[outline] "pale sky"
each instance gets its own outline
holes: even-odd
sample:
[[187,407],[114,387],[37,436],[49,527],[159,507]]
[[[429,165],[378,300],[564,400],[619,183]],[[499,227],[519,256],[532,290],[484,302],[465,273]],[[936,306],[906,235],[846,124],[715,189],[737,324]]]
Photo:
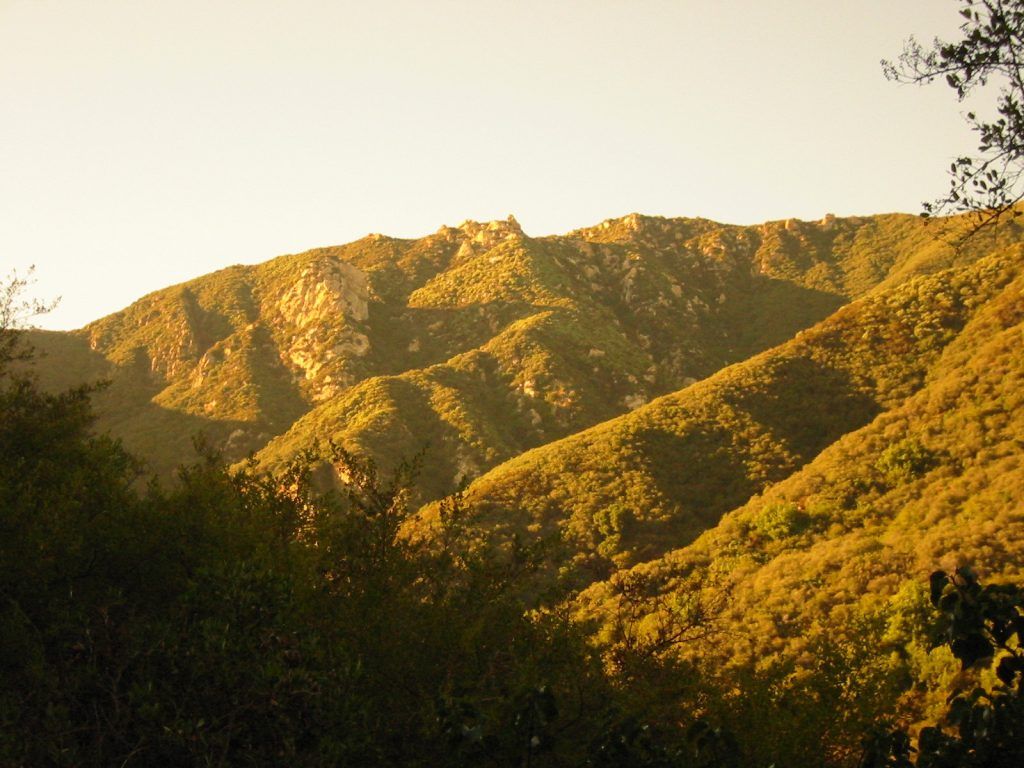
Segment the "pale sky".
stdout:
[[469,218],[487,220],[514,214],[530,235],[559,233],[629,213],[705,217],[729,223],[920,210],[920,202],[943,194],[949,160],[975,146],[952,91],[942,84],[918,88],[885,82],[878,60],[897,56],[907,35],[955,37],[957,0],[362,0],[0,0],[0,276],[35,263],[38,298],[62,297],[59,308],[38,322],[43,328],[73,328],[117,310],[150,291],[236,263],[255,263],[286,253],[355,240],[371,232],[414,238]]

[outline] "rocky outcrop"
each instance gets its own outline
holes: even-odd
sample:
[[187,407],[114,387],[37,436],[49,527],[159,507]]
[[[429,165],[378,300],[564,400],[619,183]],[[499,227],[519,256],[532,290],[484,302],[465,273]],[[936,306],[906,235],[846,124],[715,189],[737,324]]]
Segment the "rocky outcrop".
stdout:
[[278,308],[283,318],[301,331],[334,317],[341,316],[357,321],[368,320],[368,282],[366,274],[350,264],[334,260],[323,260],[307,267],[296,282],[280,299]]
[[304,269],[299,278],[277,301],[276,308],[287,329],[286,341],[282,346],[282,360],[303,377],[313,400],[323,400],[354,381],[350,369],[352,359],[365,357],[370,347],[369,337],[361,329],[369,318],[369,286],[366,274],[350,264],[335,260],[320,260]]

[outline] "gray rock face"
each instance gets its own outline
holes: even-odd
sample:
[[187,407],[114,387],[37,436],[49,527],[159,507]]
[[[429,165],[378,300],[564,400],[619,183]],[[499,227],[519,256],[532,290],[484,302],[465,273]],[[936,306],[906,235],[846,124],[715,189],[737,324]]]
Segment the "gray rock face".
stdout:
[[368,280],[366,274],[351,264],[339,261],[322,261],[308,267],[277,302],[277,310],[292,332],[282,352],[283,360],[306,379],[315,400],[322,400],[334,394],[340,385],[348,383],[344,370],[348,360],[365,356],[371,347],[368,337],[357,328],[369,318]]
[[303,330],[338,315],[357,321],[365,321],[368,317],[368,280],[366,274],[351,264],[339,261],[322,261],[304,270],[299,279],[280,299],[278,307],[283,317],[298,329]]

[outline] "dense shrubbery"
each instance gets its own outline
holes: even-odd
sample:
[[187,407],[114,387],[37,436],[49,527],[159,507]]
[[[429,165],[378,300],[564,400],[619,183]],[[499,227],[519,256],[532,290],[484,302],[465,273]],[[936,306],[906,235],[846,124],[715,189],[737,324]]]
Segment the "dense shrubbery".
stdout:
[[[947,700],[948,706],[940,725],[930,725],[921,729],[915,748],[910,737],[902,730],[882,731],[869,738],[860,768],[993,768],[1015,768],[1024,762],[1024,591],[1013,585],[981,585],[971,569],[961,568],[950,574],[940,571],[933,573],[931,579],[931,600],[942,616],[942,629],[953,655],[959,660],[965,673],[963,681]],[[970,670],[980,671],[993,682],[983,685],[976,676],[967,674]]]
[[316,495],[311,478],[312,456],[305,456],[281,476],[262,475],[255,466],[233,472],[208,451],[168,488],[154,482],[141,490],[137,465],[115,440],[92,435],[88,387],[46,395],[31,380],[4,370],[0,372],[0,765],[614,765],[632,755],[681,755],[683,736],[671,720],[652,730],[630,687],[617,684],[579,629],[557,611],[532,609],[524,602],[537,559],[527,546],[475,554],[463,529],[458,499],[444,503],[433,537],[415,542],[400,535],[413,471],[407,466],[389,478],[339,448],[329,457],[349,478],[346,494]]
[[[770,486],[791,481],[801,468],[842,436],[854,434],[884,413],[899,410],[912,394],[928,388],[948,395],[967,369],[948,358],[980,353],[1004,327],[1016,323],[1018,286],[1011,283],[1020,265],[1019,253],[1009,252],[913,279],[860,300],[782,345],[623,416],[520,455],[478,478],[467,488],[467,499],[476,507],[482,529],[559,532],[570,550],[562,571],[577,570],[571,583],[581,587],[622,567],[653,560],[669,550],[685,546],[717,523],[722,515],[741,506]],[[807,504],[799,492],[780,503],[800,503],[800,513],[771,526],[768,511],[745,527],[747,534],[783,545],[809,530],[833,538],[830,525],[853,525],[871,513],[870,500],[884,490],[905,491],[938,467],[954,468],[955,457],[964,453],[955,443],[968,437],[940,424],[930,427],[935,436],[909,433],[870,448],[847,465],[836,467]],[[630,512],[629,525],[614,529],[609,516],[614,508]],[[1012,406],[993,397],[991,419],[1004,418]],[[1001,367],[1012,367],[1017,361],[999,352]],[[987,435],[1000,434],[1003,425],[994,423]],[[943,417],[951,424],[956,408]]]
[[0,675],[0,764],[174,764],[442,764],[489,758],[514,765],[527,754],[549,752],[579,760],[613,714],[611,692],[592,653],[566,622],[554,614],[528,615],[517,595],[518,577],[531,566],[525,555],[497,563],[474,558],[460,547],[457,515],[448,515],[441,546],[412,545],[395,536],[404,513],[405,482],[384,482],[353,458],[339,455],[356,483],[348,497],[313,497],[304,464],[275,479],[250,470],[232,474],[213,455],[184,470],[174,487],[134,490],[133,462],[115,442],[91,435],[87,389],[45,396],[26,380],[6,379],[0,391]]

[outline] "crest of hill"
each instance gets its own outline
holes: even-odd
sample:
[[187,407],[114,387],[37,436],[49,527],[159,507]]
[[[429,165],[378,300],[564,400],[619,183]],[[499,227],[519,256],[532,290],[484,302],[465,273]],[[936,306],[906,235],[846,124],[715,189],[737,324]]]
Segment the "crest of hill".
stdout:
[[98,400],[100,422],[163,474],[191,457],[191,435],[201,429],[212,444],[236,459],[255,451],[273,469],[302,449],[329,437],[368,454],[385,468],[429,445],[426,496],[442,495],[460,475],[480,473],[517,454],[628,411],[784,340],[879,284],[975,257],[991,244],[960,255],[936,243],[918,218],[899,215],[737,227],[696,219],[660,219],[633,215],[561,236],[530,239],[515,220],[464,223],[415,240],[372,235],[350,244],[283,256],[260,265],[232,267],[155,293],[68,336],[40,335],[38,345],[54,352],[39,365],[42,378],[56,382],[101,371],[114,383]]

